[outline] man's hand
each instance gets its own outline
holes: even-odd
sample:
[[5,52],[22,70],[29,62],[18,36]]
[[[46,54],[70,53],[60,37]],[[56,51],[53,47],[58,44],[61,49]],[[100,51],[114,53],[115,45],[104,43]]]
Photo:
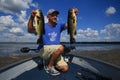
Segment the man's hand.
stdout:
[[33,25],[33,23],[36,12],[37,11],[33,10],[31,11],[31,15],[28,22],[28,32],[30,33],[34,33],[35,34],[36,33],[35,28]]
[[76,8],[74,8],[74,11],[77,16],[78,13],[78,9]]
[[33,9],[31,12],[31,17],[34,18],[36,13],[35,9],[34,11]]

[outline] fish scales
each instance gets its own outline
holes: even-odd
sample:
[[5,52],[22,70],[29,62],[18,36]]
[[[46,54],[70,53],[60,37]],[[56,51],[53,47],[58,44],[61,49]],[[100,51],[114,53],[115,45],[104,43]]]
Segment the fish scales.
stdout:
[[71,44],[75,43],[75,40],[74,35],[76,35],[76,30],[77,20],[76,16],[78,12],[75,11],[79,11],[75,8],[71,8],[73,9],[69,9],[68,12],[68,22],[67,20],[68,26],[68,34],[70,34],[70,42]]
[[37,44],[42,44],[43,42],[42,35],[45,34],[44,23],[44,17],[42,12],[43,11],[38,9],[34,11],[36,11],[35,19],[34,17],[34,22],[36,33],[38,37]]

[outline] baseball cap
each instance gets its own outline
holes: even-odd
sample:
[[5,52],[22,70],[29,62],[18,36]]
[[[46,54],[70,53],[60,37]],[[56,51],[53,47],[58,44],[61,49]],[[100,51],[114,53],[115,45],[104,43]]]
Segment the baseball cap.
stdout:
[[55,13],[59,14],[59,11],[58,11],[54,9],[49,9],[49,12],[48,10],[47,15],[51,14],[55,12]]

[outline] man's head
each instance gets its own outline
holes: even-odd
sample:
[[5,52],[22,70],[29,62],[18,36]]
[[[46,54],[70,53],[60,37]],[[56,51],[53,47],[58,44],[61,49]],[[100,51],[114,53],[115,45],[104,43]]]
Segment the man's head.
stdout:
[[52,22],[56,23],[57,21],[57,17],[59,13],[60,12],[54,9],[50,9],[49,11],[48,9],[47,16],[49,22]]

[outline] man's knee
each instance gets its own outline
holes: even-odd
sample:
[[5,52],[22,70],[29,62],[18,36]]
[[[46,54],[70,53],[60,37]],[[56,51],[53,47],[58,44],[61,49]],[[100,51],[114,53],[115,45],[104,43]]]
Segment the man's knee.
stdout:
[[68,66],[64,66],[62,70],[62,72],[67,72],[68,70]]
[[69,68],[67,64],[66,66],[56,66],[57,69],[63,72],[67,72]]
[[64,46],[62,44],[58,49],[61,53],[64,52]]

